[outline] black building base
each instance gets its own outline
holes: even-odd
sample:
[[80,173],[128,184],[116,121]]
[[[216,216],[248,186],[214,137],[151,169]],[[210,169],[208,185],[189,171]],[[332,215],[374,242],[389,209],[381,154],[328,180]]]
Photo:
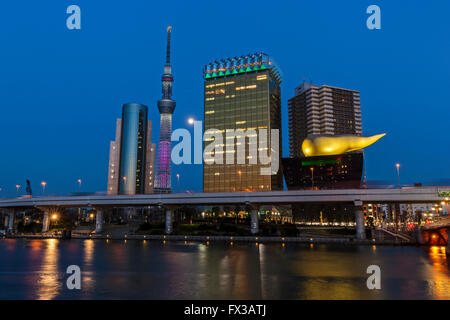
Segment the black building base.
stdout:
[[360,188],[363,168],[363,152],[358,151],[340,155],[293,158],[282,158],[283,173],[288,190],[313,189],[339,189]]

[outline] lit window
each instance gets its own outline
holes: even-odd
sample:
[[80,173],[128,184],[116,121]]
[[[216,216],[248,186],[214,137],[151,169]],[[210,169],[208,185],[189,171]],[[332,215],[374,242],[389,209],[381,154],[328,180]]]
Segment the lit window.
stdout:
[[259,80],[263,80],[267,79],[267,75],[259,75],[259,77],[258,75],[256,79]]

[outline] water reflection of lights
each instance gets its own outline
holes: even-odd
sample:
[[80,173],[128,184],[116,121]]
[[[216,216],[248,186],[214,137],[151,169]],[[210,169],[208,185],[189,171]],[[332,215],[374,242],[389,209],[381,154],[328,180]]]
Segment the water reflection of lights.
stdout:
[[84,243],[84,264],[89,266],[92,265],[94,250],[94,241],[92,240],[85,240]]
[[84,264],[82,268],[82,286],[83,290],[88,290],[92,288],[95,282],[95,279],[92,273],[85,269],[94,269],[94,261],[95,241],[92,239],[86,239],[88,240],[84,240]]
[[60,280],[58,276],[58,239],[45,239],[46,247],[43,253],[44,257],[42,263],[42,267],[39,274],[38,285],[37,299],[42,300],[50,300],[57,296],[60,292],[63,281]]
[[432,246],[429,250],[429,254],[431,261],[431,265],[432,270],[429,270],[429,274],[427,275],[427,279],[431,282],[430,287],[431,293],[438,299],[447,299],[450,292],[449,273],[447,260],[446,249],[444,246]]
[[[148,236],[146,241],[130,241],[125,245],[122,240],[90,240],[26,240],[25,247],[22,240],[0,240],[0,252],[4,260],[9,259],[10,247],[16,246],[16,255],[24,255],[23,247],[27,248],[26,257],[17,264],[5,271],[18,273],[17,285],[6,292],[0,291],[0,298],[10,295],[28,299],[115,298],[199,298],[227,299],[232,297],[242,299],[248,298],[265,299],[281,298],[286,299],[368,299],[383,298],[406,299],[450,299],[450,257],[446,257],[446,247],[438,246],[422,248],[409,246],[401,247],[380,246],[370,242],[370,246],[343,246],[338,248],[313,242],[313,250],[309,241],[305,244],[292,243],[288,241],[277,243],[254,242],[236,243],[232,246],[228,236],[226,242],[212,242],[208,248],[205,239],[201,242],[176,243],[170,242],[162,247],[160,239],[153,243]],[[360,265],[380,264],[386,285],[380,292],[369,292],[365,286],[365,272]],[[82,288],[80,292],[66,290],[66,267],[72,263],[80,266],[82,273]],[[22,273],[32,271],[28,276],[22,278]],[[151,286],[165,289],[151,291]],[[142,294],[137,296],[134,290],[141,290]]]

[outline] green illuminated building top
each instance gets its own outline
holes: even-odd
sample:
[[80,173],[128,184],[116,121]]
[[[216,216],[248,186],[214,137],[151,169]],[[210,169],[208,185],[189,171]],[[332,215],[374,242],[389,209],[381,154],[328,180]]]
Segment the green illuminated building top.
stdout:
[[227,76],[263,70],[269,70],[279,85],[281,82],[281,77],[280,72],[275,63],[270,56],[264,53],[256,53],[243,56],[216,60],[210,63],[204,67],[204,79],[208,79]]

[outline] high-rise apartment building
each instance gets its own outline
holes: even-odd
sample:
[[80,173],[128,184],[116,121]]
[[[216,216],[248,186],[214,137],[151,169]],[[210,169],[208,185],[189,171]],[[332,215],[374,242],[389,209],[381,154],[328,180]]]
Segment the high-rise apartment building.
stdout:
[[119,190],[120,153],[121,137],[121,129],[122,119],[117,119],[116,124],[116,131],[115,140],[110,142],[109,165],[108,170],[108,174],[107,195],[117,195]]
[[360,96],[358,91],[324,85],[320,87],[316,85],[308,83],[304,83],[295,89],[295,96],[289,100],[288,105],[289,129],[289,135],[290,157],[299,157],[303,156],[301,145],[304,139],[309,135],[342,135],[347,134],[358,135],[362,135],[362,131],[360,101]]
[[153,194],[154,181],[155,145],[151,143],[151,122],[147,120],[148,107],[144,105],[136,103],[128,103],[123,105],[122,112],[122,118],[117,120],[116,131],[116,140],[110,143],[110,153],[108,173],[108,185],[107,194],[113,195],[118,194],[134,195],[135,194]]
[[[215,150],[214,154],[220,153],[224,155],[222,164],[205,159],[203,167],[203,192],[267,191],[282,189],[282,175],[281,170],[273,171],[266,175],[261,173],[261,168],[266,168],[267,164],[261,163],[260,152],[264,152],[273,161],[280,163],[281,149],[281,92],[280,87],[281,79],[278,69],[269,56],[263,53],[257,53],[244,56],[218,60],[206,65],[204,69],[204,131],[213,130],[223,135],[223,150]],[[239,155],[244,158],[245,163],[238,163],[237,159],[238,143],[238,138],[227,137],[227,130],[236,130],[241,128],[245,141],[245,154]],[[271,144],[271,137],[272,129],[278,130],[278,151]],[[260,134],[263,129],[267,134],[266,144],[261,144]],[[256,155],[248,153],[251,147],[258,150],[257,159],[251,159]],[[259,139],[252,139],[250,130],[254,130]],[[234,159],[230,165],[225,159],[231,155]],[[205,147],[212,142],[205,139]],[[257,145],[252,144],[257,140]]]
[[167,40],[166,63],[164,67],[164,73],[162,76],[162,98],[157,103],[158,109],[160,113],[160,131],[158,148],[157,165],[155,188],[155,193],[171,193],[171,143],[172,121],[172,115],[176,106],[176,102],[171,98],[172,94],[172,88],[173,78],[171,70],[170,57],[170,46],[171,32],[172,28],[169,26],[167,29]]

